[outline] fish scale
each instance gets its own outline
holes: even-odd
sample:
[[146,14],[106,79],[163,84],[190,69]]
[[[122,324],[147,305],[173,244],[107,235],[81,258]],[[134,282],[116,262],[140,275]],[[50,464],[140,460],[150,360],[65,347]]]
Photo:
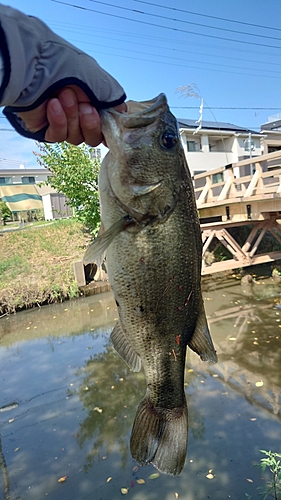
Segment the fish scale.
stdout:
[[187,345],[199,354],[202,359],[216,362],[217,358],[208,329],[201,291],[201,235],[192,183],[179,137],[176,118],[170,113],[165,95],[160,94],[156,99],[141,103],[129,101],[127,114],[121,114],[113,110],[102,111],[102,130],[110,150],[101,165],[99,187],[103,233],[91,245],[84,256],[85,263],[94,261],[100,253],[106,252],[106,264],[118,311],[118,321],[111,335],[112,342],[116,350],[133,371],[139,371],[143,367],[147,383],[147,391],[137,410],[130,442],[131,454],[141,466],[151,463],[162,472],[173,475],[179,474],[184,466],[188,439],[188,413],[184,388],[184,371]]
[[[183,246],[185,250],[180,255],[172,254],[166,242],[172,233],[181,222],[181,203],[177,208],[166,223],[153,228],[144,229],[136,236],[127,232],[114,240],[107,251],[108,271],[111,284],[116,293],[120,321],[135,351],[141,356],[143,365],[148,383],[154,388],[154,392],[150,391],[150,399],[154,401],[157,406],[165,408],[174,408],[182,405],[185,399],[183,391],[183,377],[186,346],[195,329],[196,315],[189,312],[194,308],[200,292],[198,274],[188,271],[194,267],[186,265],[191,261],[190,241],[194,240],[194,226],[190,225],[190,229],[182,234],[185,239]],[[123,262],[124,276],[122,270],[110,263],[116,260]],[[130,288],[136,291],[136,295],[128,295],[128,283]],[[191,298],[189,304],[185,306],[185,301],[191,292]],[[127,256],[133,252],[136,258],[128,260]],[[141,314],[135,309],[141,306],[143,310]],[[181,339],[181,345],[176,340],[177,334]],[[136,247],[139,253],[132,251]],[[182,366],[180,370],[175,364]],[[178,224],[174,221],[178,217]],[[178,306],[183,308],[180,312]]]

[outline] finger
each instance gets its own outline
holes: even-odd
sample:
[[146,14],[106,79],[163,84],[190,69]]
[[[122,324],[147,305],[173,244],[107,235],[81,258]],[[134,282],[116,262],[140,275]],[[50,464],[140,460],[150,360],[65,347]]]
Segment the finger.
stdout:
[[67,141],[73,144],[79,145],[83,141],[83,137],[82,133],[80,129],[79,116],[78,103],[77,98],[75,93],[72,89],[68,88],[64,88],[59,94],[59,100],[64,111],[66,116],[67,122]]
[[46,126],[48,123],[46,115],[46,111],[47,103],[45,102],[33,110],[18,113],[18,115],[24,122],[27,129],[32,132],[36,132]]
[[67,121],[66,116],[62,107],[58,99],[54,98],[48,102],[47,107],[47,115],[49,126],[45,134],[45,140],[52,142],[61,142],[67,139]]
[[99,114],[95,108],[91,104],[87,103],[80,103],[78,106],[79,110],[80,124],[85,143],[93,147],[99,145],[103,140],[103,136],[101,130],[101,123]]
[[113,108],[117,111],[120,112],[120,113],[128,111],[127,110],[127,104],[124,102],[119,105]]

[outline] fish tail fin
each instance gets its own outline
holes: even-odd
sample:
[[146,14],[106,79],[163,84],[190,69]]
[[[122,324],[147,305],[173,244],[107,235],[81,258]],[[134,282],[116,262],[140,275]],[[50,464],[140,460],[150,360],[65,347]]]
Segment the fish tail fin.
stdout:
[[179,475],[184,466],[186,456],[188,437],[188,413],[186,401],[182,407],[167,410],[153,406],[148,397],[145,397],[139,405],[133,426],[130,444],[132,457],[141,465],[146,465],[151,463],[161,472],[171,475]]
[[214,363],[218,361],[217,355],[214,347],[209,329],[205,312],[204,306],[202,301],[201,309],[197,319],[195,330],[191,339],[188,345],[192,350],[198,354],[203,361],[210,361]]

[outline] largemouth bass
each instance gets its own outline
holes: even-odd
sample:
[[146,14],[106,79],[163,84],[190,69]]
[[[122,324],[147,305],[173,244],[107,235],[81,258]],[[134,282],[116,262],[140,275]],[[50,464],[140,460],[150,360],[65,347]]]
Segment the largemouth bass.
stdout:
[[139,371],[143,365],[147,383],[147,391],[137,410],[130,441],[131,454],[141,466],[151,463],[162,472],[173,475],[179,474],[184,466],[188,439],[188,413],[184,388],[184,371],[187,345],[205,360],[218,361],[207,325],[201,291],[201,235],[192,183],[179,136],[176,118],[170,112],[165,95],[161,94],[157,98],[142,103],[127,101],[128,111],[121,114],[112,109],[101,112],[102,130],[110,151],[102,162],[99,181],[99,188],[103,233],[89,246],[84,259],[85,263],[93,262],[101,253],[106,252],[106,266],[118,309],[118,321],[111,335],[112,342],[116,350],[133,371]]

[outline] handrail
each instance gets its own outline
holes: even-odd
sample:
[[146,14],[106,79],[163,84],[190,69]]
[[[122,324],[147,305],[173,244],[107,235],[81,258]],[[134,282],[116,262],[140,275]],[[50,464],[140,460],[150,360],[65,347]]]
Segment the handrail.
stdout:
[[[271,194],[277,197],[281,197],[281,150],[275,152],[248,159],[202,173],[195,175],[193,178],[195,184],[194,188],[197,200],[197,205],[198,209],[212,205],[220,205],[245,200],[258,195],[262,198],[262,194]],[[245,172],[244,167],[251,165],[255,167],[255,172],[251,175],[243,175]],[[272,165],[276,168],[270,172],[270,163],[274,160],[280,160],[280,166]],[[213,182],[215,174],[221,173],[224,179],[219,182]],[[205,184],[201,183],[205,178]]]

